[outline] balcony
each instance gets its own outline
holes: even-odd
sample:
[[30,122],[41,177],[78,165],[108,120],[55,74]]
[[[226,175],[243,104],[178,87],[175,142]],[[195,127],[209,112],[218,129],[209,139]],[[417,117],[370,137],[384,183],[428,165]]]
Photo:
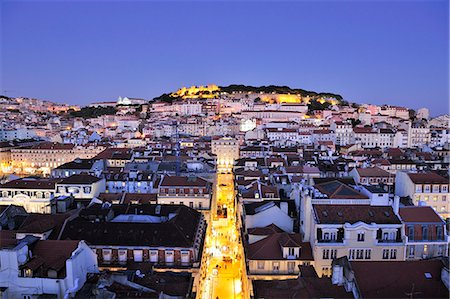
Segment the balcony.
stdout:
[[338,239],[319,239],[315,242],[320,244],[324,243],[322,244],[328,244],[333,243],[342,244],[344,243],[344,239],[340,238]]

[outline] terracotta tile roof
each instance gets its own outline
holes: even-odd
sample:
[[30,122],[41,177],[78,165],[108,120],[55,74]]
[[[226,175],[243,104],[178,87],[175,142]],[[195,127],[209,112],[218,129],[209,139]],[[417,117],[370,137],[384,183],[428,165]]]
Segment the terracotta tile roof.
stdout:
[[1,185],[0,184],[0,189],[33,189],[50,190],[54,191],[55,187],[55,184],[61,180],[59,179],[52,179],[36,178],[26,177],[28,178],[23,178],[14,180]]
[[407,207],[403,207],[399,209],[399,213],[401,218],[404,222],[424,222],[441,223],[445,223],[443,219],[438,215],[432,207],[428,206],[409,206]]
[[130,149],[126,148],[107,148],[96,156],[96,157],[92,158],[96,160],[105,159],[126,160],[130,160],[132,157],[132,152]]
[[378,167],[371,167],[369,168],[357,168],[356,170],[360,176],[361,177],[389,177],[390,175],[390,173]]
[[360,221],[368,224],[372,223],[383,224],[401,224],[399,217],[395,215],[391,206],[381,206],[359,205],[321,205],[313,204],[313,208],[317,222],[320,224],[343,224],[348,223],[352,224]]
[[[85,240],[90,244],[96,245],[119,246],[149,246],[180,247],[189,248],[194,246],[194,241],[201,216],[199,212],[185,206],[173,206],[168,209],[175,209],[176,215],[168,221],[159,223],[125,222],[93,222],[78,218],[67,223],[62,234],[61,239],[80,240]],[[131,210],[130,216],[138,210],[138,206],[122,205],[117,207],[121,209]],[[156,205],[139,205],[139,210],[147,207],[150,209],[155,209]],[[114,215],[125,214],[129,214],[125,211],[122,212],[114,210]],[[163,207],[161,207],[161,215],[163,212]]]
[[273,223],[267,226],[263,227],[261,227],[249,228],[247,231],[249,235],[269,235],[275,233],[280,233],[284,232],[283,230],[274,224]]
[[36,150],[71,150],[75,147],[74,146],[73,144],[65,144],[49,142],[43,142],[32,146],[31,149]]
[[[280,299],[284,299],[288,298],[292,299],[309,298],[349,298],[353,299],[353,296],[351,292],[346,292],[344,287],[342,286],[333,285],[330,278],[318,278],[316,273],[316,276],[300,277],[296,279],[282,280],[256,280],[252,281],[255,294],[255,298]],[[305,266],[301,266],[301,270],[302,274],[309,271],[303,270]]]
[[296,260],[313,260],[312,252],[311,247],[309,242],[302,242],[301,234],[292,234],[284,232],[280,233],[275,233],[270,235],[265,238],[248,245],[247,246],[248,259],[253,260],[283,260],[283,247],[300,247],[300,256]]
[[39,271],[37,276],[41,276],[39,273],[40,272],[45,277],[49,268],[58,272],[58,278],[65,278],[65,270],[62,274],[60,271],[64,269],[66,260],[70,258],[72,254],[78,247],[79,241],[55,240],[40,240],[35,244],[31,246],[31,249],[33,256],[29,261],[22,266],[24,268],[30,268],[35,271],[42,267],[41,271]]
[[155,193],[126,193],[124,197],[124,199],[123,203],[126,204],[136,201],[140,203],[141,204],[146,204],[155,203],[157,199],[157,194]]
[[97,198],[104,202],[110,202],[110,203],[114,201],[120,201],[123,195],[122,193],[100,193],[98,197]]
[[19,228],[17,232],[24,233],[43,233],[48,231],[53,230],[52,234],[57,236],[64,223],[64,221],[72,215],[72,213],[67,213],[63,214],[29,214],[25,219],[21,226]]
[[416,184],[449,184],[449,181],[443,177],[433,172],[426,172],[424,173],[408,173],[408,175],[412,182]]
[[85,184],[93,184],[103,179],[91,175],[85,174],[75,174],[71,176],[63,179],[59,182],[58,181],[58,185],[69,185],[76,184],[74,185]]
[[165,175],[160,184],[160,187],[207,187],[209,183],[209,182],[199,177],[176,176],[173,176]]
[[319,168],[312,166],[305,165],[301,165],[299,166],[290,166],[286,167],[286,172],[289,173],[302,173],[309,174],[307,173],[319,174],[320,172]]
[[62,169],[75,169],[90,170],[92,167],[94,163],[94,160],[90,159],[75,159],[74,161],[68,162],[64,164],[63,164],[56,168],[57,169],[61,170]]
[[359,134],[366,134],[370,133],[374,134],[377,132],[373,131],[373,128],[371,127],[357,127],[353,128],[354,133]]
[[[379,261],[361,262],[349,262],[354,273],[362,298],[448,298],[449,294],[449,290],[444,285],[441,278],[441,271],[443,267],[442,261],[438,260],[424,260],[420,261],[395,261],[383,262]],[[430,278],[426,278],[426,273],[429,273]]]

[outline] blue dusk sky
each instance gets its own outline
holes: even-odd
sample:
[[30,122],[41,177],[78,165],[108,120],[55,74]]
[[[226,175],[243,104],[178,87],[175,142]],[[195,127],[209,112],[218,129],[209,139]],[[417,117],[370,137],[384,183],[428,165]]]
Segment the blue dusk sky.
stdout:
[[112,101],[119,96],[140,97],[150,99],[183,86],[214,84],[282,85],[320,92],[340,93],[346,100],[364,103],[403,105],[414,108],[429,107],[433,116],[448,112],[449,90],[449,5],[447,0],[405,1],[261,1],[70,1],[1,0],[1,94],[39,98],[82,105],[95,101]]

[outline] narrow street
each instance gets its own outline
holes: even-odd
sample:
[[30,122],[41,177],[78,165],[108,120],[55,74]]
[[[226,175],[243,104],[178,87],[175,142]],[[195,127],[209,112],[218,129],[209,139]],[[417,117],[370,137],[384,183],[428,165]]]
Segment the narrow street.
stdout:
[[244,255],[237,222],[235,210],[235,195],[233,174],[229,173],[220,173],[218,172],[214,183],[214,187],[211,212],[211,216],[205,241],[204,257],[202,261],[199,289],[197,298],[207,299],[248,298],[247,289],[246,275]]

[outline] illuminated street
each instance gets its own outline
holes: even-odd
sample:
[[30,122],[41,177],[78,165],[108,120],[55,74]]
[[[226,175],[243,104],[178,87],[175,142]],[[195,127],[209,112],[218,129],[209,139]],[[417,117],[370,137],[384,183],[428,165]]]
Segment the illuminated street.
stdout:
[[243,258],[243,249],[241,240],[235,215],[235,196],[233,174],[218,173],[216,177],[215,186],[213,195],[210,224],[207,233],[205,243],[204,258],[202,262],[201,276],[198,295],[197,298],[217,298],[221,299],[228,298],[247,298],[246,287],[246,283],[245,262]]

